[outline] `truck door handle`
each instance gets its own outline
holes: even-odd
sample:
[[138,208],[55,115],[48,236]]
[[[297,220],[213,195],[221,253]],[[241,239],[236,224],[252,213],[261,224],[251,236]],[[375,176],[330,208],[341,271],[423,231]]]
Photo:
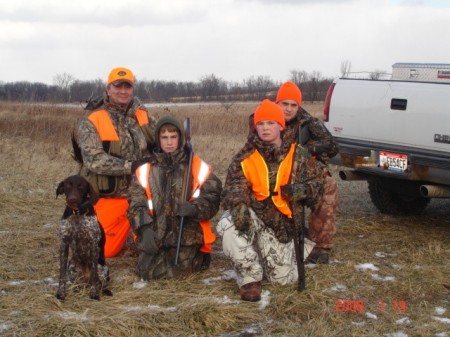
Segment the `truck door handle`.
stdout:
[[407,101],[406,99],[402,99],[394,98],[391,100],[391,104],[390,108],[393,110],[406,110],[407,106]]

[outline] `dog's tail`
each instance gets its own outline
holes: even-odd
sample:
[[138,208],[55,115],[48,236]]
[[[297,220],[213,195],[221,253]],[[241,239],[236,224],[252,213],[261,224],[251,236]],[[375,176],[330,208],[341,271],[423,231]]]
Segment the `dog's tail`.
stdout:
[[81,153],[81,149],[77,141],[75,131],[72,131],[71,139],[72,145],[72,158],[80,164],[83,164],[82,154]]

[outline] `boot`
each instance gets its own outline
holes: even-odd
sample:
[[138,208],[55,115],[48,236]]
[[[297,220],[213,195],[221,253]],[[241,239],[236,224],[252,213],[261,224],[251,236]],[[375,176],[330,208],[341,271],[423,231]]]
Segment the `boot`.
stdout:
[[330,249],[327,249],[318,247],[314,247],[312,251],[308,257],[306,261],[307,263],[320,264],[328,264],[329,262],[329,255]]
[[248,283],[240,287],[240,295],[242,300],[255,302],[260,300],[261,299],[261,295],[262,287],[261,282],[257,281],[259,282],[254,282]]

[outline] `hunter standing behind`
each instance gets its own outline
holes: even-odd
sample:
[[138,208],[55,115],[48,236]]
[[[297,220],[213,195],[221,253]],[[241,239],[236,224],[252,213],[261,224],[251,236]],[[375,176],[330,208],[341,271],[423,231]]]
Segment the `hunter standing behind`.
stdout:
[[324,187],[324,194],[316,208],[311,211],[308,221],[308,238],[316,243],[315,247],[308,258],[308,262],[315,263],[328,263],[330,250],[334,245],[334,236],[336,232],[336,213],[339,202],[337,183],[332,176],[328,168],[329,159],[335,156],[338,152],[338,146],[332,135],[321,121],[311,115],[301,107],[302,101],[302,95],[301,91],[295,83],[289,81],[282,84],[277,92],[276,103],[283,109],[286,122],[286,129],[283,136],[283,141],[291,143],[300,143],[316,158],[318,163],[322,169],[325,178]]
[[100,197],[98,201],[94,206],[98,219],[104,230],[106,238],[105,249],[105,257],[115,257],[122,249],[129,235],[130,227],[126,212],[128,207],[127,192],[131,177],[133,163],[148,155],[155,142],[154,135],[155,122],[146,109],[137,98],[133,97],[135,81],[133,73],[128,68],[113,68],[108,76],[106,90],[104,97],[96,102],[95,106],[91,106],[92,112],[80,121],[74,144],[74,151],[80,153],[82,161],[82,166],[80,174],[88,180]]
[[261,297],[261,282],[264,278],[270,282],[282,284],[292,283],[298,280],[298,274],[294,246],[294,226],[298,226],[292,216],[304,211],[304,206],[313,207],[317,204],[322,194],[323,182],[323,175],[314,158],[301,146],[282,141],[282,130],[286,127],[282,108],[269,100],[264,100],[256,109],[254,115],[254,125],[256,132],[249,142],[253,147],[253,151],[240,151],[233,159],[228,169],[227,182],[224,187],[222,204],[225,211],[217,227],[217,232],[223,236],[223,252],[231,259],[237,274],[237,283],[240,288],[241,300],[259,301]]
[[[184,132],[177,120],[169,116],[160,119],[156,126],[157,141],[155,151],[148,161],[137,168],[129,190],[129,199],[130,207],[128,211],[128,216],[134,232],[137,237],[137,247],[140,252],[135,274],[145,280],[177,277],[209,268],[211,250],[215,237],[212,231],[210,220],[217,212],[220,205],[220,197],[222,190],[222,183],[212,172],[211,167],[195,154],[192,159],[191,175],[188,179],[184,176],[188,170],[189,150],[184,141]],[[181,217],[185,218],[179,255],[179,264],[174,267]],[[191,181],[187,186],[189,188],[188,201],[183,200],[183,190],[186,186],[187,179]]]

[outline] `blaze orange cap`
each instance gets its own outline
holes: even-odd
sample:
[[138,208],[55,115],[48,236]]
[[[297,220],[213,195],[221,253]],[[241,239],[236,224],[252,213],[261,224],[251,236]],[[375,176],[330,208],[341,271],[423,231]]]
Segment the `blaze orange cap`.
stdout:
[[274,121],[281,125],[285,129],[285,119],[283,110],[280,106],[269,100],[265,98],[256,109],[254,115],[254,124],[256,128],[258,122],[267,120]]
[[117,84],[114,82],[127,82],[131,84],[132,85],[134,85],[135,80],[132,71],[126,68],[120,67],[112,69],[108,77],[107,84]]
[[288,82],[283,83],[279,89],[277,95],[276,99],[276,103],[279,103],[280,101],[287,100],[294,100],[300,106],[302,102],[302,93],[298,86],[294,83],[290,81],[286,81]]

